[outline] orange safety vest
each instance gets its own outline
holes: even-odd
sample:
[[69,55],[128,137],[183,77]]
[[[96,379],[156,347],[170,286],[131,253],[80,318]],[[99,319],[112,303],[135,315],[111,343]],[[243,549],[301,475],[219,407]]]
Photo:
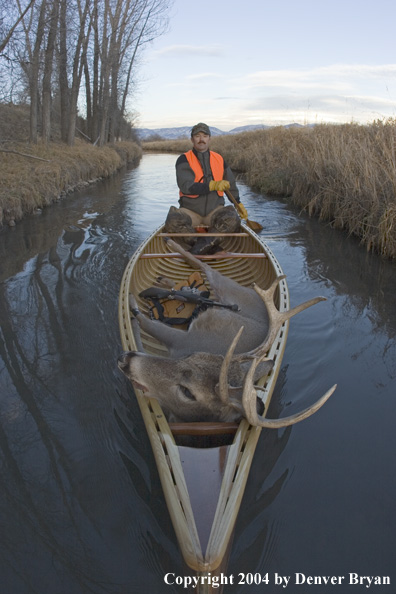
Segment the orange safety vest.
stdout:
[[[210,151],[210,166],[212,173],[214,181],[219,181],[223,179],[224,171],[224,159],[220,154]],[[202,181],[204,174],[200,161],[192,150],[186,152],[185,155],[189,164],[195,175],[195,179],[194,182],[198,182]],[[196,198],[200,195],[191,195],[183,194],[180,190],[180,196],[186,196],[192,198]],[[223,196],[223,192],[218,191],[218,196]]]

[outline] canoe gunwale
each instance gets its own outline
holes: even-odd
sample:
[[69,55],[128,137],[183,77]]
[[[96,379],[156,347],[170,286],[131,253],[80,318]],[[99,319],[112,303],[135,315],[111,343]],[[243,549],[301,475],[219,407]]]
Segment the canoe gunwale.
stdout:
[[[140,390],[134,390],[152,447],[167,505],[182,555],[187,566],[199,573],[213,572],[220,567],[228,549],[239,510],[253,457],[261,431],[261,427],[253,427],[244,419],[237,425],[232,443],[228,449],[226,464],[216,511],[206,550],[202,551],[201,545],[184,475],[179,451],[172,430],[157,400],[146,398]],[[122,346],[125,351],[137,350],[137,346],[130,314],[128,297],[136,265],[152,244],[157,248],[156,241],[163,241],[162,225],[150,235],[144,243],[140,245],[128,263],[122,277],[119,304],[119,321]],[[289,322],[284,322],[267,356],[275,360],[274,368],[269,375],[258,382],[261,397],[267,411],[279,371],[288,333]],[[267,245],[252,231],[244,225],[244,232],[239,235],[251,240],[265,254],[266,258],[254,259],[254,262],[267,262],[266,266],[270,266],[274,276],[281,276],[283,272],[275,257]],[[283,278],[279,284],[278,307],[281,312],[289,309],[289,296],[286,282]],[[198,432],[201,424],[201,434],[205,433],[206,427],[214,423],[196,423],[192,430]],[[213,264],[222,271],[228,263],[220,259]],[[149,265],[154,261],[147,259],[144,265]],[[229,241],[237,241],[232,236]]]

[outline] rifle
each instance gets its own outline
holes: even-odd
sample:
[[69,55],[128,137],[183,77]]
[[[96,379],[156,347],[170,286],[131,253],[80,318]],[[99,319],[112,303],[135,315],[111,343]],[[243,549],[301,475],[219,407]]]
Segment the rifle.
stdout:
[[232,311],[240,311],[240,310],[237,304],[230,305],[221,303],[208,298],[209,292],[207,291],[200,291],[196,289],[188,287],[184,287],[178,290],[172,289],[165,289],[157,287],[152,287],[139,293],[139,296],[146,299],[164,299],[177,300],[183,302],[188,302],[207,307],[220,307],[228,309]]

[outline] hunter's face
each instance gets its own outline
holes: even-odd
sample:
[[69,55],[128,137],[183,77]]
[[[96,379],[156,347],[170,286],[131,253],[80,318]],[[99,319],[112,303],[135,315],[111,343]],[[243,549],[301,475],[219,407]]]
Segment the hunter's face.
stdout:
[[204,152],[209,149],[210,135],[200,132],[192,136],[192,144],[196,151],[200,152]]

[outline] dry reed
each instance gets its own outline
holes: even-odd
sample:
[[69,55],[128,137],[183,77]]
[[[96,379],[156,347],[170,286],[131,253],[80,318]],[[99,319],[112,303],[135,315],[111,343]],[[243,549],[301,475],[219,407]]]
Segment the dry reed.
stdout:
[[48,205],[87,182],[112,175],[124,165],[139,160],[142,153],[141,148],[135,143],[123,142],[100,148],[77,140],[73,148],[60,143],[52,143],[48,146],[14,142],[3,143],[1,150],[10,152],[0,152],[0,225],[4,223],[13,224],[27,214],[31,214]]

